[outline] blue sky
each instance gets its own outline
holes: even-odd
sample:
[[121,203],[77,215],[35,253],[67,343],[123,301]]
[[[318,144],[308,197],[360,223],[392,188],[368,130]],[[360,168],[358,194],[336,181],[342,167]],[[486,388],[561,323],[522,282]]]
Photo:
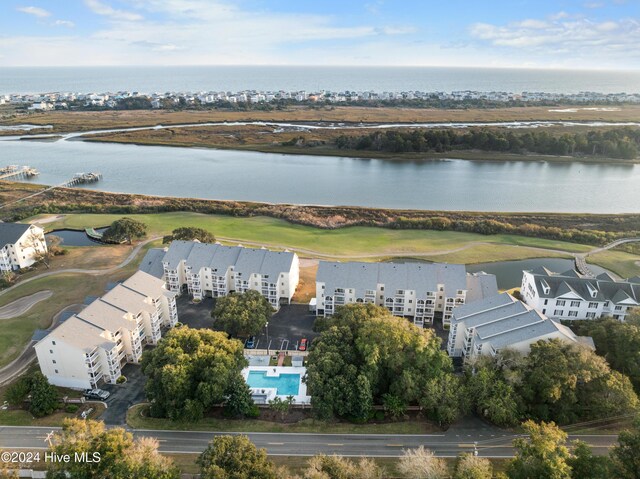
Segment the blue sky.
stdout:
[[450,0],[446,1],[416,0],[315,1],[261,0],[0,0],[0,66],[81,65],[213,65],[217,64],[451,66],[610,69],[640,69],[640,0]]

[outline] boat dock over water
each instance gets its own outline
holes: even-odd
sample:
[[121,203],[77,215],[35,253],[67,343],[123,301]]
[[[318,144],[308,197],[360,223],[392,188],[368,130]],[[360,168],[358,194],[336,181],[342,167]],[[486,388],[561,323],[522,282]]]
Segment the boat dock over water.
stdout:
[[102,179],[102,174],[97,172],[90,172],[86,173],[82,172],[83,173],[78,173],[68,182],[63,186],[72,186],[80,184],[84,184],[95,183]]
[[8,165],[0,168],[0,180],[8,179],[25,178],[30,178],[39,175],[39,171],[34,168],[27,166]]

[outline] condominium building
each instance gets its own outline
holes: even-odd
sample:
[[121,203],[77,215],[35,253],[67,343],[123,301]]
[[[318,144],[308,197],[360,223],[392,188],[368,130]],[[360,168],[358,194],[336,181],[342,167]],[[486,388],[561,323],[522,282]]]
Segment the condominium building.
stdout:
[[250,290],[258,291],[277,309],[282,302],[289,303],[299,282],[299,260],[297,254],[286,251],[276,251],[202,243],[195,241],[173,241],[162,259],[164,274],[168,289],[179,294],[185,290],[197,301],[205,297],[221,297],[233,292],[241,293]]
[[538,311],[506,293],[504,293],[454,308],[447,345],[447,350],[450,356],[468,359],[483,355],[496,355],[499,351],[509,348],[527,355],[530,351],[531,345],[541,340],[558,339],[565,342],[585,344],[593,349],[591,338],[578,337],[567,327],[547,317]]
[[139,363],[145,344],[156,344],[161,337],[163,327],[173,327],[178,319],[174,293],[167,291],[163,281],[139,270],[131,277],[108,292],[62,323],[36,344],[35,348],[41,370],[51,383],[59,386],[75,388],[93,388],[100,380],[113,384],[118,378],[125,363]]
[[371,303],[385,307],[395,315],[411,318],[416,325],[422,326],[426,323],[432,323],[436,313],[442,313],[443,323],[448,325],[454,307],[465,303],[467,291],[467,279],[464,265],[432,263],[396,263],[332,262],[320,261],[316,279],[316,315],[331,316],[339,306],[354,303]]
[[594,278],[584,276],[573,269],[559,274],[550,271],[543,267],[528,271],[524,271],[521,288],[521,293],[525,302],[540,311],[547,316],[554,319],[575,320],[593,319],[605,316],[610,316],[623,322],[630,308],[638,307],[640,303],[640,277],[631,278],[626,280],[618,280],[606,273],[601,274]]
[[37,261],[39,257],[47,252],[47,247],[43,229],[35,225],[15,223],[0,223],[0,272],[7,272],[17,270],[31,266]]

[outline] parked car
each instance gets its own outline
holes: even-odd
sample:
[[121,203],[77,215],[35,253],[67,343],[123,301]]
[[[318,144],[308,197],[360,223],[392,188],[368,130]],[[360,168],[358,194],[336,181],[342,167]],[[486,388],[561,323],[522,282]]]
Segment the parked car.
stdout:
[[307,351],[308,341],[306,338],[302,338],[304,339],[301,339],[298,349],[300,351]]
[[110,392],[100,389],[89,389],[84,391],[84,397],[88,399],[100,400],[104,401],[105,400],[110,396]]
[[254,349],[256,346],[255,336],[252,336],[248,338],[245,343],[245,348],[248,349]]

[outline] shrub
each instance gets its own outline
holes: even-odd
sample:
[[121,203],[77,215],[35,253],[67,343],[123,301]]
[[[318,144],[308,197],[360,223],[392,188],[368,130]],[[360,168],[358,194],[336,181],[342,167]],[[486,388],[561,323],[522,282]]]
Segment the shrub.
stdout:
[[75,404],[67,404],[64,409],[66,413],[75,413],[79,410],[79,406]]

